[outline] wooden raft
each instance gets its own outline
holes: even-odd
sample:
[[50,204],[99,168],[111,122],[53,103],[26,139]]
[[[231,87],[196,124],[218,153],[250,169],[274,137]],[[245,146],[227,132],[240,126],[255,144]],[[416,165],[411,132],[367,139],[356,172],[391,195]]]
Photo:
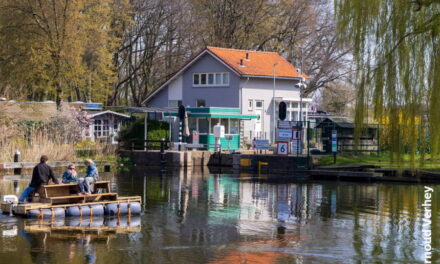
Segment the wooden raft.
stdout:
[[[33,198],[33,202],[25,204],[18,204],[12,208],[13,213],[19,215],[25,215],[28,210],[38,209],[65,208],[75,206],[99,204],[104,205],[108,203],[135,202],[141,202],[141,196],[125,197],[119,197],[117,193],[110,192],[110,181],[98,181],[94,183],[94,193],[87,195],[82,195],[78,194],[79,188],[76,183],[44,185],[40,187]],[[2,211],[7,212],[9,211],[12,205],[8,204],[2,204]]]
[[[25,231],[35,233],[42,232],[46,233],[61,232],[68,232],[89,233],[112,233],[119,234],[135,232],[140,232],[141,228],[140,226],[133,227],[127,226],[117,226],[113,227],[103,226],[98,227],[80,226],[59,226],[37,225],[25,225]],[[62,233],[62,237],[66,237],[66,233]]]

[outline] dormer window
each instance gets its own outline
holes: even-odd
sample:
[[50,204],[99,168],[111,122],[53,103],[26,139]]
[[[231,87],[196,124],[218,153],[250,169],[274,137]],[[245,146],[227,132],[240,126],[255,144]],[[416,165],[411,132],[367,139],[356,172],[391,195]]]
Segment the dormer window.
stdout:
[[193,76],[193,86],[195,87],[199,87],[204,86],[202,87],[211,86],[229,86],[229,73],[225,72],[223,73],[194,73]]

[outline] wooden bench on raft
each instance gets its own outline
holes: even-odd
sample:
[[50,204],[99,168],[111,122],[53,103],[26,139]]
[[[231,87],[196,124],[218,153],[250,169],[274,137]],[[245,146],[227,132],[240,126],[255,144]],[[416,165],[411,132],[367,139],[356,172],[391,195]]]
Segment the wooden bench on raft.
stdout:
[[94,193],[87,195],[82,195],[78,194],[79,188],[77,183],[60,184],[42,185],[38,191],[39,202],[43,203],[56,204],[87,203],[91,202],[106,201],[117,201],[117,194],[110,192],[110,181],[97,181],[94,183]]

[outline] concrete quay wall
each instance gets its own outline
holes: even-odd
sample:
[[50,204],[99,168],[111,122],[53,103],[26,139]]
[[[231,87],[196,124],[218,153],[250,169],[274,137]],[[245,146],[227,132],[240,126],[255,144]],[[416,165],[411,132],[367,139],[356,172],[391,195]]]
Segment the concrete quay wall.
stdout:
[[254,155],[253,152],[242,153],[220,153],[212,151],[168,151],[163,154],[157,151],[121,151],[119,156],[130,158],[133,163],[140,166],[146,166],[185,167],[213,166],[222,167],[229,167],[239,171],[248,172],[258,172],[261,168],[260,172],[265,173],[272,173],[276,174],[291,173],[310,168],[309,160],[304,156],[297,157],[295,156],[277,156],[270,154],[260,154]]

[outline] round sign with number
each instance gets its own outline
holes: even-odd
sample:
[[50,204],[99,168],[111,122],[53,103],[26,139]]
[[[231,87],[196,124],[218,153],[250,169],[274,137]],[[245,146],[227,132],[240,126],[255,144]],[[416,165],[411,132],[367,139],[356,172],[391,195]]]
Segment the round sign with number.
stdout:
[[277,142],[277,155],[288,155],[289,147],[289,143],[287,142]]

